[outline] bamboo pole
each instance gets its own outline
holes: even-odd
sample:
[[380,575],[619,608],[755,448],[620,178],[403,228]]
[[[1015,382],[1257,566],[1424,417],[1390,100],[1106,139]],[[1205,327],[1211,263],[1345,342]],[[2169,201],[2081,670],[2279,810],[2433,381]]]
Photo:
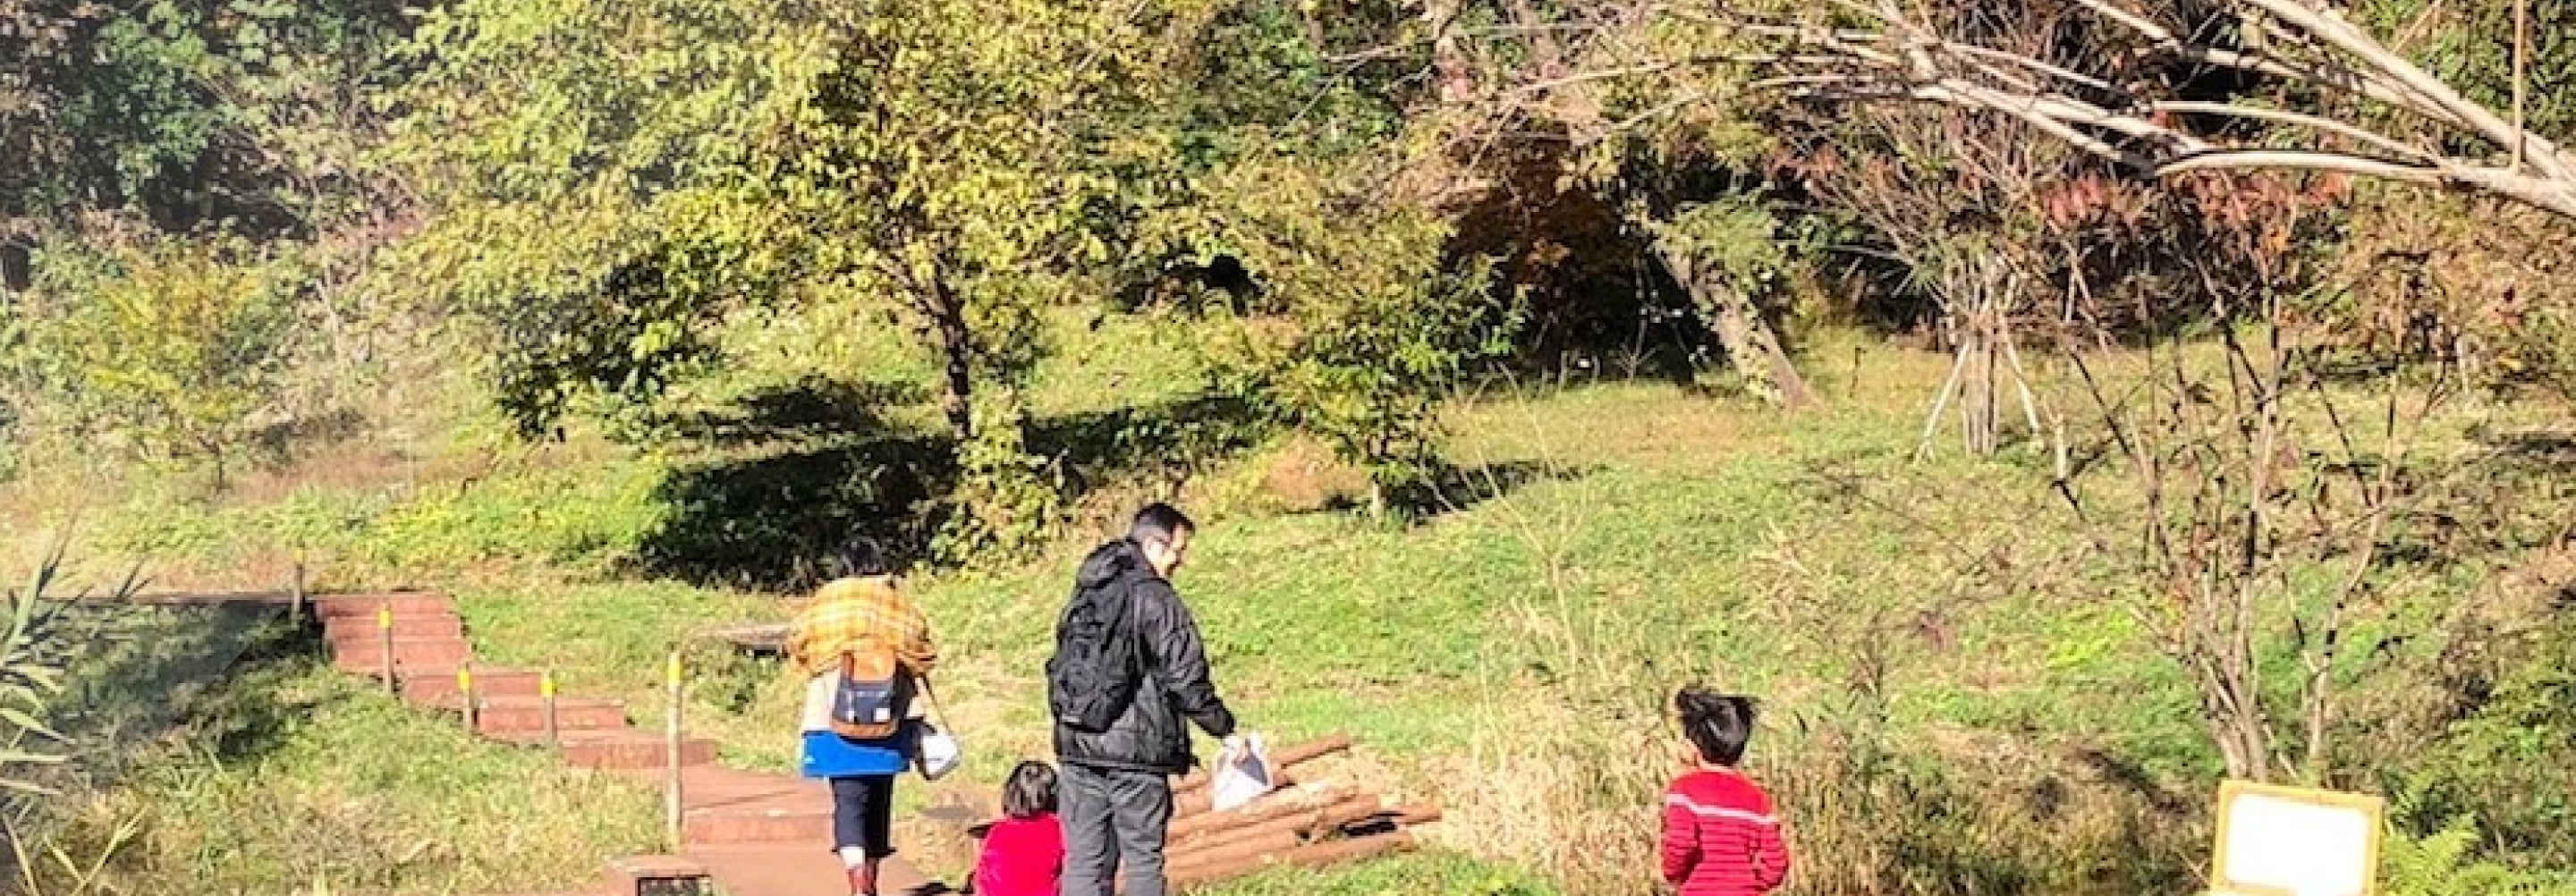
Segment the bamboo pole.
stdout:
[[461,711],[466,732],[470,734],[479,733],[478,722],[478,708],[473,687],[473,679],[470,662],[459,665],[456,675]]
[[682,849],[683,810],[681,760],[682,746],[682,662],[678,651],[669,654],[666,666],[666,684],[668,695],[666,726],[665,838],[671,854],[678,854]]
[[542,709],[545,744],[547,749],[552,750],[559,748],[559,729],[557,711],[557,694],[556,681],[550,668],[540,671],[539,686]]
[[388,692],[396,691],[396,682],[393,637],[393,619],[390,602],[386,601],[379,604],[377,619],[380,638],[381,677],[383,685]]
[[305,569],[302,563],[294,564],[290,586],[290,620],[293,625],[299,627],[303,625],[306,617]]

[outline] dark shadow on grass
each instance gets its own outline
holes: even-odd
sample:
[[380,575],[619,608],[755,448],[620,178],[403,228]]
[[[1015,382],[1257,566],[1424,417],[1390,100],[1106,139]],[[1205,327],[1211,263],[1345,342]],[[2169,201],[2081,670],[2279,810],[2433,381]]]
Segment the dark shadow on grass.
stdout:
[[297,418],[259,428],[247,437],[252,456],[261,463],[272,466],[281,465],[294,459],[300,449],[343,442],[356,437],[363,431],[366,421],[364,414],[354,410],[343,408]]
[[640,572],[707,585],[750,587],[797,587],[815,580],[821,563],[843,539],[855,534],[875,538],[896,558],[920,557],[939,521],[933,498],[950,493],[957,478],[951,441],[943,436],[912,434],[717,461],[673,471],[656,490],[655,500],[667,507],[665,522],[643,540],[639,553]]
[[285,606],[226,604],[211,606],[137,607],[112,606],[88,609],[80,630],[87,642],[68,665],[65,694],[55,709],[68,734],[88,751],[86,770],[111,779],[121,777],[138,757],[126,748],[184,737],[184,745],[226,760],[257,758],[275,747],[313,704],[283,697],[273,685],[280,671],[299,672],[322,659],[325,648],[317,625],[294,621]]
[[1506,497],[1531,484],[1543,482],[1566,482],[1581,479],[1601,471],[1601,465],[1578,465],[1522,460],[1466,466],[1444,463],[1430,482],[1412,488],[1392,490],[1387,497],[1392,508],[1417,522],[1467,510],[1489,501]]
[[[636,572],[706,585],[791,590],[815,585],[836,545],[854,533],[876,538],[897,559],[924,557],[960,482],[955,439],[948,434],[893,429],[874,410],[889,395],[864,389],[801,388],[787,393],[757,395],[718,415],[697,436],[714,448],[764,442],[773,448],[765,453],[743,454],[676,470],[654,496],[669,509],[665,522],[642,543]],[[1026,451],[1042,458],[1069,501],[1111,483],[1180,478],[1255,446],[1272,431],[1274,420],[1249,403],[1228,397],[1206,396],[1138,407],[1037,419],[1028,424]]]
[[901,382],[844,382],[817,375],[790,384],[765,388],[736,401],[730,408],[662,417],[657,421],[683,439],[722,448],[892,434],[897,430],[880,415],[879,408],[917,404],[927,399],[926,391],[917,384]]
[[2086,747],[2076,751],[2075,758],[2109,782],[2138,797],[2156,812],[2178,818],[2187,816],[2193,808],[2190,801],[2157,780],[2143,765],[2132,759],[2115,755],[2097,748]]
[[2509,463],[2525,471],[2538,472],[2576,471],[2576,431],[2529,430],[2488,435],[2482,440]]
[[[63,738],[28,746],[67,758],[37,772],[38,782],[61,793],[61,798],[9,793],[0,808],[11,820],[11,831],[34,844],[48,842],[59,824],[86,805],[86,797],[113,791],[143,771],[193,755],[224,762],[255,762],[279,748],[322,698],[280,686],[322,660],[323,643],[317,626],[292,619],[284,606],[245,602],[196,606],[145,606],[105,603],[62,604],[48,609],[38,630],[37,652],[62,671],[63,690],[49,701],[45,719]],[[0,879],[16,880],[12,850],[0,847]]]

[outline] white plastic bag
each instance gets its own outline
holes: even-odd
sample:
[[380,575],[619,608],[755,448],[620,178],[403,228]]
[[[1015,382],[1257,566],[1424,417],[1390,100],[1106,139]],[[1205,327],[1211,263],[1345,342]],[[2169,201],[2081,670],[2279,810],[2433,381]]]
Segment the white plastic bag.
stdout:
[[1232,750],[1220,751],[1211,782],[1212,810],[1224,811],[1238,807],[1270,792],[1274,787],[1277,775],[1271,765],[1261,735],[1253,734],[1242,738],[1243,749],[1238,753]]
[[937,781],[955,769],[962,761],[962,746],[954,736],[924,722],[924,729],[919,740],[918,771],[925,780]]

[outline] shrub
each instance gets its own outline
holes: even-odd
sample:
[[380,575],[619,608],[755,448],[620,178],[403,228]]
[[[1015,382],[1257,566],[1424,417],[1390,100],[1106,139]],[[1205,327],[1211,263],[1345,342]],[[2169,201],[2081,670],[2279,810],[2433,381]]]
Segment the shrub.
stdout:
[[49,256],[31,297],[30,361],[42,386],[80,429],[124,435],[147,454],[210,461],[219,488],[230,456],[247,438],[257,413],[270,404],[293,321],[293,297],[277,266],[242,242],[222,237],[193,242],[167,240],[107,248],[94,257]]

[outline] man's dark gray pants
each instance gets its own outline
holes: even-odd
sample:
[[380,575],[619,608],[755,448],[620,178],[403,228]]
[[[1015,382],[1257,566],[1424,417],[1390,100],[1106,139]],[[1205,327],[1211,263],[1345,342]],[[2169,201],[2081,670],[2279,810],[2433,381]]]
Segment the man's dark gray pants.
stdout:
[[1060,774],[1059,798],[1066,851],[1059,896],[1104,896],[1112,891],[1111,872],[1123,862],[1126,879],[1125,896],[1166,896],[1165,842],[1173,808],[1173,795],[1169,778],[1161,773],[1098,768],[1075,763],[1065,763]]

